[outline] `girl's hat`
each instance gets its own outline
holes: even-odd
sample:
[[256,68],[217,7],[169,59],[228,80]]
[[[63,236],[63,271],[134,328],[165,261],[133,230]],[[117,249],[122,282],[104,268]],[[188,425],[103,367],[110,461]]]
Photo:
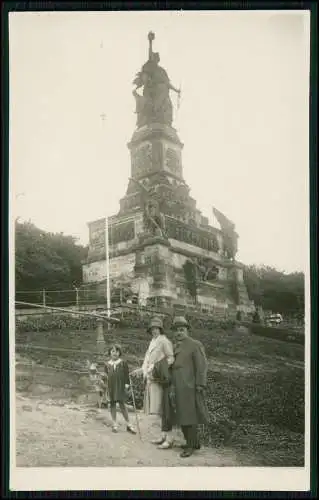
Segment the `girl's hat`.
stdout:
[[190,327],[189,323],[185,317],[181,316],[178,316],[174,318],[172,326],[172,329],[175,329],[180,326],[187,327],[188,330]]
[[153,317],[155,318],[152,318],[147,329],[148,333],[153,327],[156,328],[160,328],[163,332],[163,323],[161,319],[162,318],[157,317]]

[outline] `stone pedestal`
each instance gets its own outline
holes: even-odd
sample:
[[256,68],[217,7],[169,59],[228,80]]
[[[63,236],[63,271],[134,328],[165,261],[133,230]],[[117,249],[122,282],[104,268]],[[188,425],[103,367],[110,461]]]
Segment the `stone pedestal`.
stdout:
[[98,318],[96,324],[97,324],[96,328],[97,338],[97,349],[100,351],[104,351],[105,349],[104,329],[104,323],[103,319]]

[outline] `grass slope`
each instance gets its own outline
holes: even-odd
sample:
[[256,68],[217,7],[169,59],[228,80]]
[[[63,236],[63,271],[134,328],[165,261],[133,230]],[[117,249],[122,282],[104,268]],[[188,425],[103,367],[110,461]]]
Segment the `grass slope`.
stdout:
[[[266,466],[303,466],[304,454],[304,352],[303,347],[299,345],[251,335],[244,330],[217,326],[212,330],[193,330],[192,335],[204,344],[209,362],[207,400],[210,413],[210,424],[202,430],[204,443],[215,447],[229,445],[239,452],[257,453],[260,458],[259,464]],[[65,332],[61,331],[18,333],[17,342],[24,344],[30,358],[45,365],[70,370],[83,370],[86,359],[102,361],[103,355],[96,355],[96,333],[92,331],[81,331]],[[141,365],[142,359],[150,339],[143,329],[126,329],[114,329],[106,334],[107,345],[116,342],[121,344],[131,369]],[[70,397],[76,397],[84,388],[83,377],[68,372],[58,373],[54,380],[47,381],[48,386],[65,384],[69,387]],[[32,345],[55,347],[69,349],[79,349],[93,353],[50,352],[32,349]],[[137,380],[134,387],[138,407],[142,407],[143,395],[142,382]]]

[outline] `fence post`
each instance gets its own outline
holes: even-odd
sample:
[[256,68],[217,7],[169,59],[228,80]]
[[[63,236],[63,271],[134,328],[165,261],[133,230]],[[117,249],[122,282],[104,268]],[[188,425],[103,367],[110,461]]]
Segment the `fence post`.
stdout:
[[42,299],[43,305],[45,308],[46,304],[46,298],[45,289],[43,289],[42,294]]
[[77,287],[75,288],[76,294],[76,307],[79,308],[79,291]]

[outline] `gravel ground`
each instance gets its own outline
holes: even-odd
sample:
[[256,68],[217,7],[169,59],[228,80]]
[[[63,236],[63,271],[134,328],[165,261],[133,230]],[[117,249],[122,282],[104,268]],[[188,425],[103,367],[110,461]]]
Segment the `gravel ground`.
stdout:
[[[115,466],[165,466],[239,466],[252,465],[253,457],[238,457],[233,450],[204,448],[197,452],[192,457],[185,459],[179,457],[180,450],[178,446],[182,441],[180,434],[176,434],[176,446],[169,450],[159,450],[153,445],[149,441],[157,436],[157,423],[154,419],[139,413],[139,419],[143,442],[139,438],[126,432],[123,419],[119,417],[120,428],[118,435],[111,432],[109,415],[107,410],[99,410],[81,405],[69,404],[27,397],[17,394],[16,399],[16,454],[18,467],[92,467]],[[131,414],[132,421],[135,425],[135,415]]]

